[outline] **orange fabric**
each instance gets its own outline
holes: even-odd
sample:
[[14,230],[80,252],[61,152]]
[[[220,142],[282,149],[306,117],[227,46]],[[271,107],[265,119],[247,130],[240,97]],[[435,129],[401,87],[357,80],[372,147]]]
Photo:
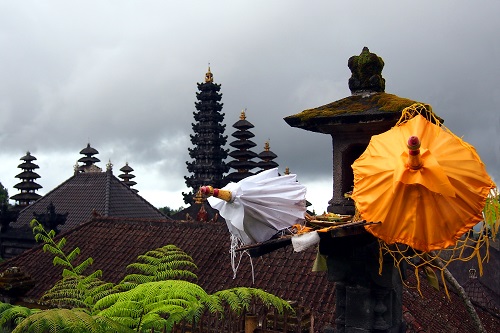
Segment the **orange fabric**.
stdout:
[[[483,219],[482,212],[489,192],[494,186],[474,148],[451,133],[431,123],[419,114],[415,117],[379,135],[373,136],[367,149],[352,165],[354,173],[354,188],[352,197],[361,216],[366,221],[383,223],[364,227],[372,234],[388,243],[402,243],[425,252],[445,248],[456,243],[459,237]],[[414,134],[421,140],[421,153],[422,167],[417,170],[409,169],[407,139]]]

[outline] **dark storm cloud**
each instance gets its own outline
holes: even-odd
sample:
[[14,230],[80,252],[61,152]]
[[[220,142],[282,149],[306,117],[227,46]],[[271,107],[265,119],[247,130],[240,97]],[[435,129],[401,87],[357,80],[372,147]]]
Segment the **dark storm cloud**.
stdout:
[[365,46],[385,59],[386,92],[431,104],[450,129],[475,146],[493,177],[500,179],[500,148],[495,144],[500,126],[498,112],[500,63],[496,61],[500,53],[496,35],[500,25],[495,15],[500,9],[496,2],[436,1],[369,1],[351,2],[261,1],[226,2],[222,1],[148,2],[53,1],[45,3],[24,1],[0,3],[0,143],[3,149],[0,179],[11,191],[19,158],[29,149],[38,155],[44,190],[50,190],[69,176],[82,148],[89,142],[100,151],[101,168],[111,159],[116,171],[127,161],[135,169],[140,193],[156,204],[159,196],[183,191],[192,123],[197,82],[202,82],[209,62],[216,82],[222,85],[226,132],[231,143],[232,124],[237,121],[241,110],[247,108],[247,119],[254,124],[256,152],[261,152],[268,138],[281,169],[288,167],[306,184],[325,184],[327,198],[331,192],[332,165],[331,140],[329,136],[290,127],[283,121],[284,117],[349,96],[347,59]]

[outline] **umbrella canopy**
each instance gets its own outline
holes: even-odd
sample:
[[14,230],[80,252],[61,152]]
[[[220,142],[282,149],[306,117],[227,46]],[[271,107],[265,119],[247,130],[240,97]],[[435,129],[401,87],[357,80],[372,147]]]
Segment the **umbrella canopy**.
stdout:
[[417,114],[409,120],[403,122],[384,133],[373,136],[365,152],[353,163],[354,181],[353,199],[362,219],[382,223],[365,227],[370,233],[389,244],[402,243],[410,246],[415,249],[426,252],[445,248],[456,243],[458,238],[483,219],[482,212],[488,195],[494,184],[474,148],[447,130],[432,123],[421,115]]
[[280,231],[288,228],[297,223],[303,223],[306,209],[306,188],[298,182],[294,174],[279,176],[278,169],[274,168],[246,178],[236,183],[230,183],[220,190],[207,187],[202,188],[202,193],[214,195],[208,198],[210,205],[219,211],[220,215],[225,219],[229,230],[231,234],[238,237],[245,245],[267,241]]

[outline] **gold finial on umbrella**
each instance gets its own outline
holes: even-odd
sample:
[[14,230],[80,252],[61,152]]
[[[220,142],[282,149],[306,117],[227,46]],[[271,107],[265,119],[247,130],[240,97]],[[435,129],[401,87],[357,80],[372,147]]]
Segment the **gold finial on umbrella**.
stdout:
[[409,150],[408,155],[408,165],[412,170],[416,170],[420,169],[423,165],[420,153],[420,141],[418,137],[416,136],[410,136],[409,140],[408,138],[407,146]]
[[203,186],[200,188],[200,192],[204,195],[209,196],[213,196],[227,202],[231,202],[232,198],[232,196],[231,191],[222,189],[214,188],[213,187],[208,185],[209,186]]

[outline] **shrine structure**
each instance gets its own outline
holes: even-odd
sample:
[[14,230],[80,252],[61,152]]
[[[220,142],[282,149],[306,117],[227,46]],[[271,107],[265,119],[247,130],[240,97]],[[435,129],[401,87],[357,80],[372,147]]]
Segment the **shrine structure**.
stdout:
[[[350,57],[347,64],[352,73],[348,83],[352,95],[340,100],[287,117],[283,119],[291,126],[330,135],[332,139],[333,153],[333,196],[329,202],[328,211],[339,214],[355,215],[355,204],[350,198],[354,180],[351,165],[365,150],[372,136],[387,131],[395,125],[402,115],[402,110],[417,102],[406,98],[402,98],[385,92],[385,79],[381,76],[384,63],[382,58],[371,52],[366,46],[359,55]],[[399,333],[403,329],[402,310],[402,284],[399,272],[391,258],[382,258],[382,263],[379,262],[378,240],[362,227],[339,232],[322,233],[318,251],[327,258],[328,280],[335,282],[336,304],[335,333],[364,333],[370,332]],[[379,275],[380,264],[383,269]]]

